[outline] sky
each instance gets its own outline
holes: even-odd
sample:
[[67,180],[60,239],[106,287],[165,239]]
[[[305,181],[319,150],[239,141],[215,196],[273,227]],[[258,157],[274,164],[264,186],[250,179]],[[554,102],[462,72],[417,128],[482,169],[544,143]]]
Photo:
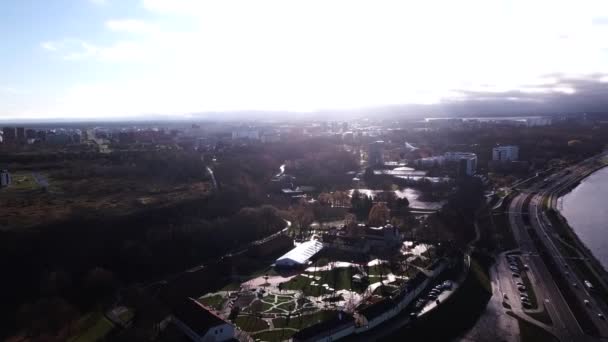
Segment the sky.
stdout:
[[572,108],[605,98],[608,79],[608,1],[512,0],[434,0],[416,1],[304,0],[2,0],[0,16],[0,119],[75,118],[108,118],[155,115],[184,116],[192,113],[253,110],[262,111],[308,111],[403,105],[440,105],[489,108],[500,103],[528,105],[528,111],[543,103],[562,104],[566,101]]

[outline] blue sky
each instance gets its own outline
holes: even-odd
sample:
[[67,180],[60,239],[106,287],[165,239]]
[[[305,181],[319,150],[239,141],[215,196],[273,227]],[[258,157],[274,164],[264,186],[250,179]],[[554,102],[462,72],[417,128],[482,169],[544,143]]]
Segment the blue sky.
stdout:
[[411,1],[310,0],[306,1],[268,0],[5,0],[0,17],[0,119],[113,117],[153,114],[183,115],[194,112],[232,110],[308,110],[416,103],[437,103],[447,99],[458,100],[473,92],[499,92],[515,90],[539,94],[554,93],[573,94],[578,90],[561,79],[593,77],[603,83],[608,79],[608,1],[513,0]]

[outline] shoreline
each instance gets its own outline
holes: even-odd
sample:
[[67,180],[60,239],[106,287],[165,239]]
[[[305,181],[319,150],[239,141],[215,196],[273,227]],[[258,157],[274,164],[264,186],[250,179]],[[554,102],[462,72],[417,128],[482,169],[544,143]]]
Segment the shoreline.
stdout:
[[[563,210],[563,198],[583,183],[586,179],[602,169],[608,168],[608,165],[599,165],[601,166],[596,166],[591,169],[583,176],[558,193],[552,196],[556,197],[555,202],[561,204],[554,206],[552,201],[550,201],[548,207],[553,210],[557,218],[564,226],[572,239],[576,242],[579,252],[587,259],[591,266],[591,270],[595,273],[597,277],[607,283],[608,283],[608,270],[602,264],[592,251],[589,248],[581,239],[566,217],[562,213],[561,206]],[[604,286],[604,287],[608,289],[608,287]]]

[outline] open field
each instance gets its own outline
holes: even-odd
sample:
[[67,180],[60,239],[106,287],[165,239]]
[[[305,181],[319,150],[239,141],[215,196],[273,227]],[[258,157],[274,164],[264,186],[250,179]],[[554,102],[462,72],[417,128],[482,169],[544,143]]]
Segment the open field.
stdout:
[[129,175],[131,171],[123,165],[108,165],[104,161],[92,160],[76,162],[68,167],[65,163],[45,164],[43,170],[39,170],[37,164],[24,166],[16,165],[11,166],[13,182],[9,187],[0,190],[0,206],[2,210],[0,221],[0,228],[6,229],[25,228],[76,217],[125,215],[141,209],[161,207],[185,200],[199,197],[210,191],[211,185],[206,182],[181,181],[168,179]]

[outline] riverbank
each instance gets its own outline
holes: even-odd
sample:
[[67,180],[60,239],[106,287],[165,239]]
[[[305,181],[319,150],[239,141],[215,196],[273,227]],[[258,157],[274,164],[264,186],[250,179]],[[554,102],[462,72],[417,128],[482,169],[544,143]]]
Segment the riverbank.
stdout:
[[[584,241],[589,239],[582,239],[577,230],[562,213],[561,205],[564,197],[568,195],[578,187],[584,184],[585,180],[602,170],[607,170],[605,162],[599,165],[593,165],[580,176],[556,192],[549,195],[547,203],[548,210],[547,217],[553,225],[554,229],[562,236],[561,245],[566,247],[563,251],[569,251],[569,255],[573,261],[577,263],[577,271],[595,287],[595,296],[608,304],[608,273],[606,270],[605,264]],[[590,203],[604,203],[605,201],[595,199]],[[603,208],[599,208],[599,211],[603,212]],[[568,244],[563,242],[571,242]]]
[[[592,264],[594,269],[601,270],[604,281],[608,281],[608,274],[606,271],[608,263],[608,258],[603,258],[596,254],[603,249],[593,248],[587,244],[594,239],[587,238],[581,238],[581,227],[575,227],[573,212],[567,213],[564,212],[564,198],[572,194],[579,186],[583,186],[584,182],[598,172],[603,172],[608,171],[607,165],[598,165],[587,171],[584,175],[557,192],[550,195],[547,205],[550,212],[548,213],[549,219],[551,214],[555,215],[556,223],[566,229],[561,230],[572,240],[579,250]],[[596,203],[606,203],[601,200]],[[608,244],[608,237],[605,242]],[[570,220],[566,217],[570,215]],[[598,210],[603,212],[602,209]]]

